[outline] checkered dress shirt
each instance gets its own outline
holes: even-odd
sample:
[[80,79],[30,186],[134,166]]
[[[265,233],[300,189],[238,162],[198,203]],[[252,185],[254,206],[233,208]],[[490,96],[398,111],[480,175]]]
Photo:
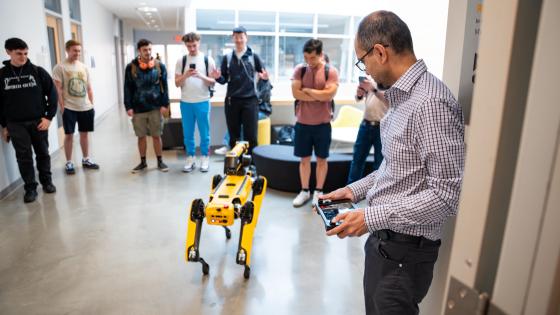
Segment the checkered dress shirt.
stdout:
[[381,122],[381,140],[384,159],[379,169],[360,180],[348,186],[352,191],[357,201],[366,198],[368,205],[365,209],[365,221],[370,233],[377,230],[387,229],[409,235],[422,236],[432,240],[440,239],[441,229],[447,218],[456,214],[458,205],[463,173],[465,148],[464,139],[464,126],[462,109],[444,83],[428,72],[424,62],[420,59],[384,94],[389,102],[389,110]]

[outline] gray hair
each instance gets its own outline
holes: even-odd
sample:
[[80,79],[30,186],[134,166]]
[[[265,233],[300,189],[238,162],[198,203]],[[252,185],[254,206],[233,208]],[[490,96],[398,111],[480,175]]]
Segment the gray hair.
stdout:
[[367,16],[360,22],[357,33],[356,39],[363,50],[367,51],[376,44],[388,45],[398,54],[404,52],[414,53],[412,39],[410,31],[406,23],[399,18],[395,13],[388,11],[375,11]]

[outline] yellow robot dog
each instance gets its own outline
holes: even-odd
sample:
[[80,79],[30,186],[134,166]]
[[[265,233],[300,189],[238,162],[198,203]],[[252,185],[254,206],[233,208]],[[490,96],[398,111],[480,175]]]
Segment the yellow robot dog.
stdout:
[[251,157],[247,154],[249,146],[247,142],[237,142],[236,146],[226,154],[224,166],[225,178],[218,174],[213,177],[208,204],[205,206],[202,199],[196,199],[192,201],[188,224],[185,259],[190,262],[201,262],[204,276],[209,273],[209,266],[199,254],[199,247],[202,225],[204,217],[209,225],[218,225],[224,227],[227,239],[231,239],[231,230],[227,227],[233,225],[234,219],[241,218],[240,236],[236,260],[237,264],[244,265],[244,276],[247,280],[250,276],[250,268],[253,234],[257,223],[262,201],[266,190],[267,182],[265,177],[255,175],[249,168]]

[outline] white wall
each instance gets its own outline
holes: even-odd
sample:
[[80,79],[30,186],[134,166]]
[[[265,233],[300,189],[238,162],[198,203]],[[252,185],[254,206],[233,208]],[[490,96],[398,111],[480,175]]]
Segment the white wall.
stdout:
[[[115,22],[112,13],[94,1],[89,1],[82,0],[81,4],[83,40],[85,61],[89,66],[92,56],[95,60],[96,67],[91,70],[96,110],[96,116],[100,116],[117,103],[118,97],[116,79],[114,39],[114,32]],[[0,5],[0,42],[3,46],[5,39],[12,37],[19,37],[26,41],[29,47],[29,57],[33,63],[43,67],[50,72],[51,67],[49,54],[44,5],[43,0],[9,1],[1,0]],[[0,141],[0,193],[20,178],[14,151],[11,145]],[[71,39],[68,1],[62,0],[63,29],[65,40]],[[50,149],[51,153],[57,150],[60,146],[57,135],[56,124],[52,123],[50,128],[49,135]],[[3,49],[1,54],[3,60],[8,59]],[[53,164],[53,168],[59,167]]]
[[96,2],[91,0],[85,1],[81,0],[81,4],[84,60],[91,68],[91,59],[93,58],[95,62],[95,67],[90,69],[90,73],[93,86],[96,118],[103,114],[109,109],[118,104],[118,90],[116,72],[116,67],[115,44],[114,42],[116,23],[112,13]]

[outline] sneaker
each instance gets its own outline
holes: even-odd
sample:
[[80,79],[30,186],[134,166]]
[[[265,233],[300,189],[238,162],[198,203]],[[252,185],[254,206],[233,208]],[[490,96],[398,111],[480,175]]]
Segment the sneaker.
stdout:
[[226,155],[227,151],[228,153],[229,148],[227,146],[223,146],[219,148],[214,150],[214,153],[218,155]]
[[33,190],[29,190],[25,191],[24,198],[24,203],[30,203],[35,201],[38,195],[36,190],[34,188]]
[[137,165],[132,171],[132,173],[137,173],[141,172],[147,168],[147,164],[144,162],[139,162],[141,163]]
[[96,170],[100,168],[98,164],[94,163],[92,159],[88,158],[84,159],[82,159],[82,164],[83,168],[88,169],[94,169]]
[[168,167],[161,159],[159,162],[158,160],[158,169],[163,172],[168,172],[169,168]]
[[293,206],[296,207],[300,207],[304,205],[304,204],[308,202],[311,196],[309,191],[304,191],[302,190],[296,197],[293,201]]
[[67,175],[71,175],[75,174],[75,170],[74,165],[71,161],[67,161],[65,167],[65,171]]
[[186,160],[186,163],[183,169],[183,172],[187,173],[193,171],[195,168],[196,164],[194,156],[188,156]]
[[52,183],[48,183],[41,186],[43,186],[43,191],[46,193],[54,193],[56,192],[56,188]]
[[202,156],[200,160],[201,161],[200,170],[202,172],[208,172],[209,168],[209,157],[207,156]]
[[314,191],[312,201],[313,201],[313,205],[312,206],[316,204],[318,201],[320,195],[323,195],[323,192],[321,191]]

